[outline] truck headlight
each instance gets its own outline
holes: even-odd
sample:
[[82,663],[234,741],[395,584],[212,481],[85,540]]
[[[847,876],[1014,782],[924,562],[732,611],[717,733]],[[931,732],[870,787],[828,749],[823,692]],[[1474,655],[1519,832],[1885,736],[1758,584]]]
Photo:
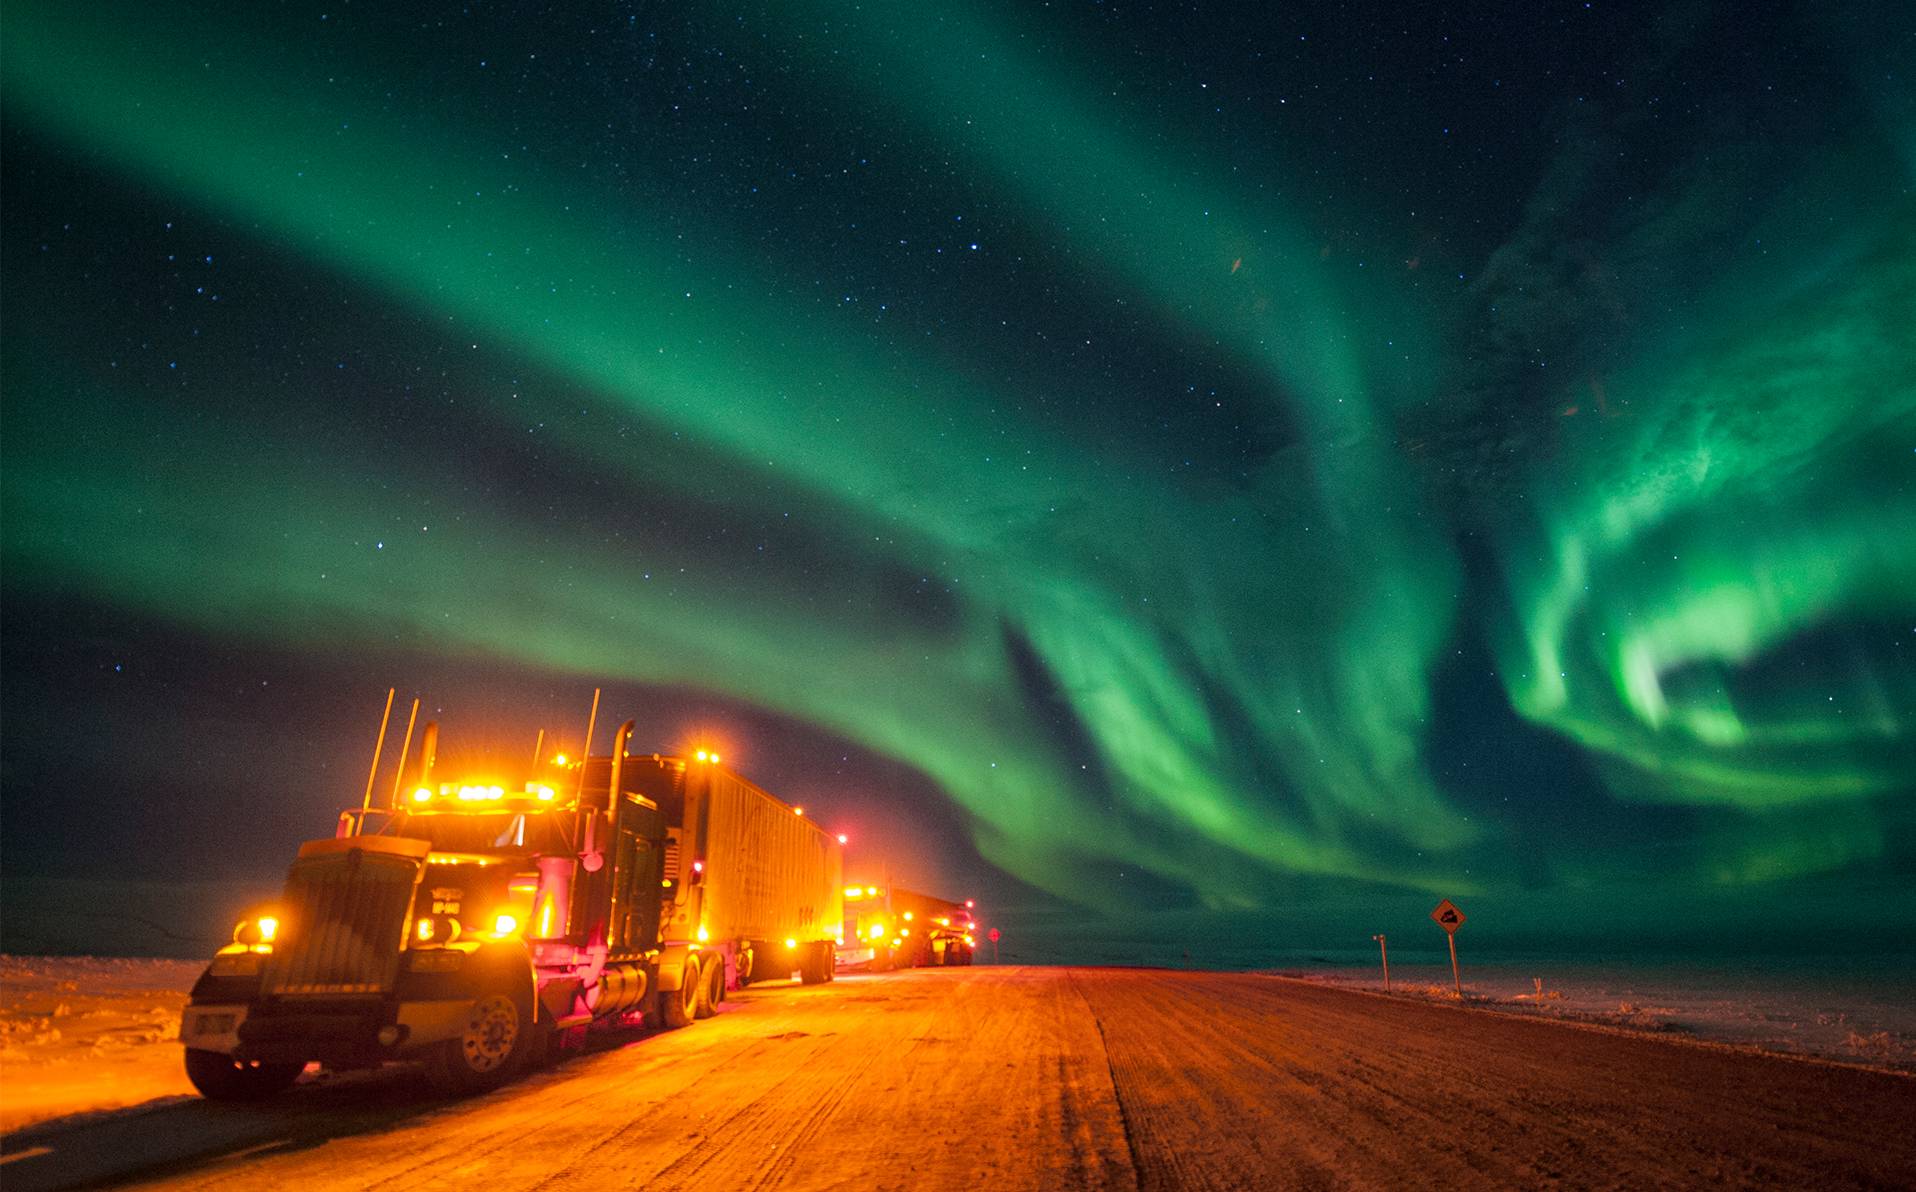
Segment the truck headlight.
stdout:
[[450,915],[441,913],[431,915],[419,918],[414,924],[413,939],[417,944],[448,944],[455,941],[461,933],[460,925],[457,919]]

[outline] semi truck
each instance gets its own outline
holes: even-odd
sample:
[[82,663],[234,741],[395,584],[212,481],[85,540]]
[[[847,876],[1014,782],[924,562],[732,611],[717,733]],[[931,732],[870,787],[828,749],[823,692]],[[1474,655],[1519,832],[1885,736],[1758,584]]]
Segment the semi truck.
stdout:
[[846,919],[841,935],[845,942],[839,958],[846,968],[861,967],[880,972],[892,968],[972,964],[978,930],[973,900],[947,900],[890,885],[846,885],[844,893]]
[[427,725],[415,783],[395,783],[394,806],[343,811],[334,836],[301,845],[276,906],[243,920],[192,989],[180,1028],[188,1078],[205,1097],[218,1100],[260,1100],[290,1085],[309,1062],[340,1070],[422,1060],[433,1082],[449,1092],[481,1091],[543,1060],[567,1033],[613,1019],[678,1029],[712,1013],[730,987],[796,972],[807,984],[831,980],[842,917],[842,858],[839,842],[789,806],[721,766],[716,755],[631,755],[628,720],[608,756],[544,761],[522,787],[481,780],[438,782],[434,773],[437,726]]

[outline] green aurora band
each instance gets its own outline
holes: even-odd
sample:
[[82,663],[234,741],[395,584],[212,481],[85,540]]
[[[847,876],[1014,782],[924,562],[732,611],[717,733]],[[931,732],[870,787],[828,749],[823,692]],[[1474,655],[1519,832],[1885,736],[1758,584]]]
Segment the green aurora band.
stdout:
[[[1218,907],[1264,907],[1314,888],[1500,894],[1520,884],[1511,857],[1551,799],[1503,817],[1446,789],[1429,742],[1442,667],[1464,637],[1488,642],[1512,709],[1587,757],[1616,805],[1687,808],[1699,818],[1681,859],[1656,851],[1659,880],[1731,886],[1843,870],[1887,855],[1916,791],[1914,644],[1881,644],[1915,615],[1916,209],[1890,133],[1866,125],[1801,168],[1824,182],[1771,194],[1753,228],[1775,248],[1725,261],[1711,283],[1673,282],[1659,260],[1712,196],[1675,189],[1661,218],[1613,230],[1624,279],[1679,290],[1696,317],[1603,348],[1600,413],[1583,378],[1541,396],[1552,447],[1487,465],[1446,398],[1504,350],[1485,341],[1524,318],[1512,278],[1537,268],[1578,183],[1559,178],[1467,298],[1477,330],[1439,299],[1325,260],[1301,207],[1239,191],[1229,171],[1102,118],[1094,89],[987,18],[837,15],[850,46],[808,66],[850,97],[917,80],[892,116],[996,187],[1025,223],[1054,229],[1074,263],[1262,378],[1262,402],[1297,432],[1231,484],[1180,475],[1085,420],[1036,413],[987,373],[914,358],[839,309],[794,301],[781,261],[743,252],[722,220],[644,211],[497,150],[512,134],[431,136],[365,83],[323,78],[281,41],[183,28],[169,18],[38,6],[10,12],[4,51],[8,119],[346,277],[579,387],[542,408],[473,393],[467,415],[497,429],[540,423],[568,468],[710,504],[720,519],[802,526],[826,561],[805,569],[723,542],[607,541],[597,525],[555,525],[511,503],[373,553],[365,545],[472,479],[457,443],[423,455],[350,420],[248,402],[243,372],[215,381],[220,418],[19,351],[21,341],[81,341],[50,312],[9,311],[4,548],[10,584],[89,597],[202,630],[325,651],[376,637],[598,677],[697,686],[767,706],[918,766],[967,810],[987,860],[1068,899],[1125,905],[1130,866]],[[1819,631],[1869,642],[1826,682],[1750,681],[1767,656]],[[1543,883],[1585,887],[1645,864],[1626,844],[1554,851]],[[1457,469],[1492,472],[1491,515],[1447,514],[1437,496]],[[1460,530],[1490,545],[1498,590],[1473,588],[1455,543]],[[1033,672],[1068,713],[1070,732],[1033,722]],[[919,579],[937,615],[916,616],[895,593],[899,574]],[[1835,202],[1841,236],[1808,226]]]

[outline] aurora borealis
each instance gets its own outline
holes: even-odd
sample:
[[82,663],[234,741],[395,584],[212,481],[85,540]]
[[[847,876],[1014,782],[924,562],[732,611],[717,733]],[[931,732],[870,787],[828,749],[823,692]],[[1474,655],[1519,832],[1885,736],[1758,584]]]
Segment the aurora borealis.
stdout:
[[[274,679],[331,716],[282,745],[299,774],[328,773],[232,842],[284,851],[358,796],[367,705],[454,674],[492,691],[426,689],[454,732],[462,699],[517,730],[602,683],[661,720],[687,699],[806,744],[738,743],[745,772],[804,785],[795,756],[844,756],[853,784],[893,772],[1015,890],[1118,913],[1327,909],[1327,923],[1442,894],[1567,916],[1594,892],[1625,889],[1657,908],[1726,899],[1764,915],[1899,927],[1916,900],[1916,157],[1907,11],[1560,6],[1458,17],[1298,6],[1268,13],[828,6],[705,17],[642,4],[553,13],[448,8],[100,9],[10,4],[5,46],[4,532],[7,867],[148,871],[257,797],[244,749],[288,736],[255,685]],[[163,773],[179,810],[96,847],[87,823]]]

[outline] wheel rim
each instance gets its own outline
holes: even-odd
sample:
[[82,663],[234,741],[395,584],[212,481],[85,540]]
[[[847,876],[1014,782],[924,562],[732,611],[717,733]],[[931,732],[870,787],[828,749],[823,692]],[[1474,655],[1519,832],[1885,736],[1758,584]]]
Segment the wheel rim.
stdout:
[[512,1053],[520,1034],[520,1015],[511,997],[501,994],[495,994],[482,999],[475,1004],[460,1040],[461,1052],[468,1068],[475,1073],[488,1073],[502,1066]]

